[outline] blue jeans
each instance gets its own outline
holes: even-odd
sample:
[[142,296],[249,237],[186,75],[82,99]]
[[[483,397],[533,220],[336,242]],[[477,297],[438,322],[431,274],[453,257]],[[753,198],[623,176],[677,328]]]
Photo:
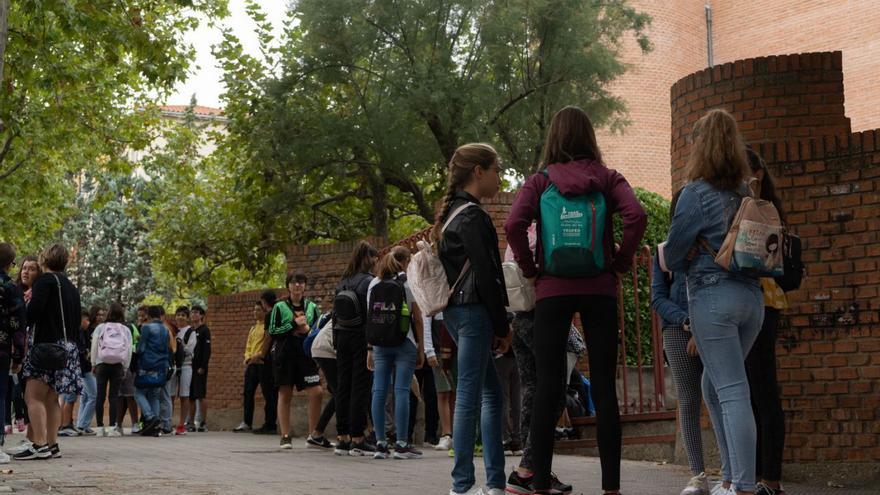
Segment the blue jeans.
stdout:
[[731,481],[735,490],[750,492],[755,490],[756,428],[750,397],[750,391],[744,361],[761,328],[764,315],[763,295],[760,288],[734,280],[721,278],[715,284],[703,285],[689,292],[691,328],[704,368],[702,387],[704,397],[713,425],[722,461],[722,479]]
[[444,320],[448,330],[458,347],[458,376],[453,429],[454,465],[452,473],[454,491],[460,493],[469,491],[476,483],[474,471],[473,458],[478,417],[480,422],[488,487],[504,490],[506,485],[505,472],[505,461],[502,443],[503,394],[491,351],[494,334],[488,311],[481,303],[447,307],[444,313]]
[[138,405],[145,420],[149,421],[158,418],[160,413],[160,400],[164,387],[153,387],[151,388],[136,388],[135,391],[134,398]]
[[166,430],[171,430],[171,420],[173,412],[173,400],[170,393],[172,385],[172,381],[170,380],[162,387],[160,387],[160,411],[161,427]]
[[[410,387],[414,373],[417,360],[417,348],[408,338],[404,343],[396,347],[373,346],[374,374],[372,392],[371,412],[373,418],[385,418],[385,411],[386,401],[393,371],[395,400],[394,405],[394,422],[398,435],[398,441],[405,443],[409,426],[410,404]],[[385,441],[385,421],[380,419],[373,422],[377,441]]]
[[97,393],[96,377],[92,372],[83,373],[83,386],[77,418],[76,428],[81,429],[88,428],[94,418]]

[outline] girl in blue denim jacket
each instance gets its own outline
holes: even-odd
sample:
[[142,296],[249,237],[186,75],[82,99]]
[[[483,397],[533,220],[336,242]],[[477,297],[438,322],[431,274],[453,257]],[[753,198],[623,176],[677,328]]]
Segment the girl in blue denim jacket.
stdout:
[[675,212],[665,248],[665,260],[669,271],[686,273],[691,329],[704,367],[703,380],[703,395],[710,413],[722,460],[723,493],[752,494],[755,490],[756,426],[750,403],[750,394],[744,361],[761,327],[763,319],[763,296],[758,279],[726,271],[714,262],[713,256],[702,247],[691,260],[688,254],[701,238],[716,251],[720,248],[742,199],[749,192],[743,180],[751,177],[744,144],[733,117],[724,110],[716,109],[710,111],[695,124],[689,164],[689,184],[683,188]]

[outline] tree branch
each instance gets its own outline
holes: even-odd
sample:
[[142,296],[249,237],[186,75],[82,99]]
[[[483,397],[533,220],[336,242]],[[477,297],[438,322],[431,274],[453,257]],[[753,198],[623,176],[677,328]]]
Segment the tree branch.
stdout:
[[558,84],[565,81],[565,78],[560,77],[529,89],[521,93],[517,96],[508,101],[505,105],[501,107],[489,121],[487,125],[490,126],[494,125],[502,115],[520,101],[526,98],[535,92],[555,84]]

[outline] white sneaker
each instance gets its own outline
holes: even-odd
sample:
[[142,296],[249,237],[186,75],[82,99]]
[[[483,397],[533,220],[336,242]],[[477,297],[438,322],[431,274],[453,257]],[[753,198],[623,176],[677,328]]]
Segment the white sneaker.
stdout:
[[108,436],[107,435],[107,430],[104,428],[106,427],[99,427],[97,430],[97,436],[104,437]]
[[451,449],[453,444],[451,436],[445,435],[439,439],[438,444],[434,448],[435,450],[440,451],[447,451]]
[[484,492],[488,495],[503,495],[505,494],[505,490],[497,488],[491,488]]
[[709,488],[708,479],[704,472],[698,475],[691,478],[691,479],[681,493],[681,495],[709,495]]
[[10,449],[8,453],[14,455],[25,451],[29,449],[34,444],[30,441],[24,438],[19,445],[11,449]]
[[462,493],[456,492],[454,490],[450,490],[449,495],[488,495],[480,486],[475,486],[466,492]]
[[110,437],[119,437],[123,436],[121,429],[117,426],[118,427],[108,428],[105,431],[105,435],[103,436]]
[[732,488],[732,484],[730,488],[724,488],[722,482],[718,482],[710,491],[710,495],[736,495],[736,492]]
[[9,455],[4,452],[0,451],[0,464],[6,464],[10,462],[11,458]]

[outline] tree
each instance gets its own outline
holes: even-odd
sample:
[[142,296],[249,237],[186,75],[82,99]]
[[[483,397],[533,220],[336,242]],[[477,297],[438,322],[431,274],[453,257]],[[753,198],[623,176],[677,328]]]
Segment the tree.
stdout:
[[87,307],[97,303],[106,307],[110,302],[119,302],[132,313],[137,304],[148,294],[157,290],[152,274],[148,234],[144,224],[145,213],[138,199],[144,188],[143,179],[105,176],[83,176],[76,202],[77,213],[65,223],[62,236],[63,241],[71,251],[71,262],[67,271],[82,294],[83,305]]
[[[226,14],[226,0],[161,0],[134,3],[111,0],[18,0],[9,4],[7,33],[0,29],[0,47],[6,46],[0,78],[0,178],[4,191],[0,221],[4,232],[12,232],[16,243],[31,248],[51,235],[62,224],[66,211],[64,204],[76,194],[69,180],[84,171],[97,174],[103,171],[132,172],[124,152],[144,148],[153,138],[151,130],[159,118],[153,102],[170,92],[176,83],[185,78],[193,55],[191,47],[182,40],[185,33],[198,25],[200,15],[212,19]],[[21,226],[21,219],[28,218],[35,203],[40,205],[41,214],[35,225]]]
[[520,177],[534,168],[551,114],[563,104],[577,104],[588,110],[597,125],[621,126],[626,123],[625,104],[607,91],[607,85],[627,68],[618,60],[622,37],[632,33],[646,50],[650,48],[644,33],[649,18],[621,1],[525,0],[492,1],[388,0],[302,0],[292,3],[289,26],[277,41],[265,16],[253,2],[248,5],[260,43],[260,57],[248,56],[230,31],[214,52],[225,72],[227,132],[217,154],[199,168],[208,170],[211,162],[223,161],[236,207],[220,208],[211,203],[213,217],[230,212],[219,224],[236,225],[249,234],[225,240],[249,243],[208,257],[218,265],[233,259],[247,266],[255,266],[287,245],[398,232],[397,224],[424,225],[433,221],[434,203],[442,193],[445,167],[459,143],[478,140],[496,142],[512,172]]

